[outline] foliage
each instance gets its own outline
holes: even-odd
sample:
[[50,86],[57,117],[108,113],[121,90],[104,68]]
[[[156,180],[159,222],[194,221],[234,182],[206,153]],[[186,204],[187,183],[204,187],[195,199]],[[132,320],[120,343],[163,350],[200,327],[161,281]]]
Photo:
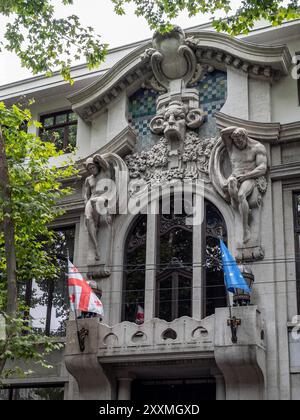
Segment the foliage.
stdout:
[[[72,82],[70,74],[70,65],[74,60],[80,60],[84,55],[90,69],[98,66],[103,60],[107,51],[107,45],[102,43],[100,36],[96,35],[91,27],[85,28],[81,26],[78,16],[72,15],[66,18],[55,18],[55,9],[50,0],[0,0],[0,14],[11,18],[11,21],[6,25],[5,38],[5,42],[1,44],[9,51],[14,52],[21,60],[23,66],[29,69],[35,74],[44,72],[48,75],[52,74],[53,69],[59,68],[61,73],[65,80]],[[61,0],[64,5],[69,5],[73,4],[73,0]]]
[[215,16],[217,12],[224,12],[227,17],[226,19],[214,19],[213,24],[217,30],[228,32],[233,35],[237,35],[241,33],[247,33],[253,28],[256,21],[264,19],[276,26],[282,24],[285,20],[289,20],[299,18],[300,14],[299,10],[300,4],[299,0],[243,0],[239,2],[239,8],[236,14],[232,13],[234,4],[231,0],[150,0],[110,0],[114,3],[116,13],[121,15],[125,13],[124,6],[129,3],[134,3],[136,15],[145,17],[151,29],[158,29],[163,32],[170,30],[171,26],[170,21],[176,18],[180,12],[187,11],[190,17],[194,16],[200,13]]
[[22,317],[15,319],[5,316],[6,324],[6,340],[0,340],[0,366],[2,361],[11,362],[6,365],[5,370],[0,371],[0,381],[13,375],[17,375],[22,377],[31,373],[31,370],[25,370],[27,362],[30,362],[30,368],[32,368],[34,363],[46,369],[50,369],[53,367],[44,359],[51,353],[56,350],[60,350],[63,346],[56,342],[51,338],[39,335],[33,332],[30,326],[25,325]]
[[[54,69],[59,68],[64,79],[73,83],[70,73],[70,67],[72,63],[85,57],[89,69],[96,67],[104,60],[107,53],[108,45],[101,42],[101,37],[95,33],[92,27],[82,27],[78,16],[72,15],[65,18],[57,18],[55,14],[55,7],[50,0],[0,0],[0,14],[10,18],[5,29],[4,41],[1,46],[16,54],[21,60],[23,66],[31,70],[33,74],[44,73],[51,75]],[[217,30],[228,32],[233,35],[249,32],[257,20],[265,19],[275,25],[280,25],[284,21],[300,17],[299,8],[300,4],[299,0],[242,0],[236,14],[233,13],[233,0],[111,0],[117,14],[121,15],[125,14],[125,6],[129,3],[133,4],[137,16],[143,16],[146,20],[151,29],[159,29],[162,33],[170,30],[172,26],[170,22],[177,17],[180,12],[187,11],[190,17],[201,13],[215,15],[219,12],[225,13],[226,19],[214,19],[213,24]],[[73,0],[60,0],[64,6],[73,5]]]
[[[58,203],[71,192],[71,188],[63,188],[62,181],[76,174],[74,167],[68,161],[65,167],[58,168],[50,163],[52,158],[59,157],[63,152],[57,152],[53,143],[44,142],[33,134],[27,134],[27,127],[32,124],[30,112],[15,105],[10,109],[0,102],[0,122],[5,143],[5,148],[9,172],[11,199],[11,212],[10,216],[15,229],[15,241],[17,265],[17,275],[18,283],[25,283],[29,280],[34,279],[41,281],[46,278],[50,278],[54,281],[59,278],[61,265],[57,263],[59,257],[55,253],[56,234],[48,227],[51,222],[64,213]],[[4,344],[7,348],[0,358],[19,358],[23,354],[24,358],[40,360],[40,353],[34,348],[42,338],[33,334],[29,329],[24,337],[20,332],[24,328],[24,321],[22,317],[16,320],[6,318],[9,326],[8,338],[12,342]],[[6,273],[6,265],[3,230],[0,234],[0,311],[5,311],[7,282]],[[5,204],[2,196],[0,196],[0,227],[3,222]],[[54,345],[44,337],[44,353],[48,351]],[[22,302],[19,301],[18,311],[22,311]]]

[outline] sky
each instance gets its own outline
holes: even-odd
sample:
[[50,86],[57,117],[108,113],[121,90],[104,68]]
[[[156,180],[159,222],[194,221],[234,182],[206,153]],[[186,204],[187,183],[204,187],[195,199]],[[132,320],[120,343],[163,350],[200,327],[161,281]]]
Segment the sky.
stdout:
[[[92,26],[102,37],[102,42],[107,43],[113,48],[133,42],[149,38],[152,36],[152,32],[148,27],[144,18],[135,16],[131,6],[127,6],[126,12],[126,16],[120,16],[116,15],[113,9],[113,3],[109,0],[74,0],[74,6],[63,6],[60,0],[54,0],[52,1],[56,8],[57,17],[65,17],[71,14],[76,14],[80,17],[81,23],[85,26]],[[19,59],[12,53],[2,51],[0,54],[0,86],[9,83],[24,79],[32,76],[30,71],[21,67]],[[199,15],[190,19],[186,13],[182,13],[173,23],[177,24],[183,28],[192,27],[209,21],[209,16]],[[0,39],[2,39],[5,28],[6,18],[0,16]]]

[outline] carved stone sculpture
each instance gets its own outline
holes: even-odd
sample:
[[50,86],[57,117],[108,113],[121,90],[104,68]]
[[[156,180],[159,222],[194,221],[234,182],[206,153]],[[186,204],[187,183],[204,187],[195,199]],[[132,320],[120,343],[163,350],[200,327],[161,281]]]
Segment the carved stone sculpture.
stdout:
[[96,207],[97,203],[103,207],[103,212],[102,216],[107,224],[111,225],[111,217],[105,204],[107,203],[106,191],[102,188],[97,188],[108,176],[108,171],[110,170],[108,162],[99,155],[95,155],[94,158],[90,158],[85,162],[85,166],[90,175],[85,182],[85,214],[87,227],[91,241],[95,249],[95,259],[100,261],[100,256],[98,248],[98,240],[97,236],[101,215]]
[[172,101],[177,100],[181,101],[190,108],[194,108],[198,106],[199,102],[199,93],[196,88],[191,88],[197,81],[202,79],[206,74],[214,70],[214,67],[206,63],[198,63],[195,52],[187,43],[184,31],[179,26],[174,26],[173,30],[165,34],[155,32],[152,41],[153,47],[145,51],[141,60],[150,62],[154,76],[144,82],[145,84],[160,93],[157,104],[157,109],[160,111],[166,107]]
[[139,180],[146,181],[148,184],[155,185],[176,180],[190,179],[194,180],[208,176],[208,167],[210,155],[215,143],[215,139],[201,139],[197,132],[192,130],[199,127],[203,121],[202,111],[199,109],[190,109],[180,101],[172,101],[162,113],[153,118],[150,124],[151,131],[156,134],[162,134],[163,136],[155,146],[149,151],[138,154],[129,155],[126,160],[131,180],[131,185],[137,185]]
[[[127,176],[128,170],[126,165],[122,159],[117,155],[110,153],[101,156],[97,154],[90,158],[85,162],[85,167],[90,175],[86,178],[84,190],[86,223],[89,236],[94,252],[95,261],[99,265],[101,260],[103,267],[100,277],[108,276],[111,272],[106,268],[110,263],[113,219],[117,212],[118,208],[122,205],[120,197],[120,191],[126,191],[128,181]],[[99,232],[102,222],[104,222],[104,228],[107,230],[105,243],[107,244],[105,255],[100,255],[101,239],[99,241]]]
[[[241,248],[251,250],[253,258],[263,257],[263,253],[261,247],[260,230],[262,198],[267,189],[267,179],[268,161],[266,149],[264,145],[248,136],[247,130],[236,127],[230,127],[221,131],[221,138],[215,147],[210,160],[210,176],[213,183],[218,192],[222,195],[224,199],[230,203],[235,213],[239,215],[241,222],[242,229]],[[247,255],[246,259],[251,259],[251,255]]]
[[193,109],[189,110],[188,107],[179,101],[172,101],[163,112],[152,119],[150,126],[151,131],[155,134],[163,134],[169,148],[169,155],[171,159],[170,167],[178,167],[179,163],[178,156],[181,149],[182,151],[186,136],[187,128],[191,128],[194,129],[200,127],[204,119],[203,112],[199,109]]
[[162,86],[169,90],[173,88],[169,85],[173,83],[171,81],[182,80],[187,84],[195,74],[197,65],[196,58],[193,52],[185,43],[185,35],[183,30],[176,25],[171,32],[166,34],[160,34],[157,30],[153,37],[153,49],[148,50],[147,54],[151,55],[151,62],[153,71],[156,78]]

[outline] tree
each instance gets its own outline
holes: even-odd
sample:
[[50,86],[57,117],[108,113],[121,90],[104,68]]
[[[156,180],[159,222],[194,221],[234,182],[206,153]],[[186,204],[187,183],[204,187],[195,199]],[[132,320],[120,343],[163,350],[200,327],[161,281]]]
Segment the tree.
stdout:
[[158,29],[163,32],[168,31],[171,25],[170,22],[177,17],[180,12],[187,11],[190,17],[200,13],[215,16],[216,13],[221,11],[228,17],[224,19],[213,19],[213,25],[217,30],[227,32],[233,35],[237,35],[241,33],[247,34],[253,28],[256,21],[264,19],[276,26],[281,24],[286,20],[296,19],[300,17],[300,0],[243,0],[239,1],[239,7],[236,13],[233,12],[235,4],[232,0],[131,0],[110,0],[114,3],[116,13],[121,15],[125,14],[124,6],[129,3],[134,4],[137,16],[144,16],[151,29]]
[[[0,0],[0,14],[11,18],[11,22],[7,24],[2,48],[15,53],[21,60],[22,65],[31,70],[33,74],[44,73],[51,75],[54,69],[59,68],[64,79],[71,82],[70,69],[71,64],[85,57],[89,68],[97,67],[104,59],[107,53],[108,45],[101,42],[101,37],[96,35],[92,27],[85,28],[80,24],[79,16],[73,15],[66,18],[55,18],[55,9],[50,0]],[[240,6],[236,14],[233,12],[235,3],[230,0],[111,0],[117,14],[125,14],[125,5],[131,3],[134,7],[136,15],[144,17],[152,29],[158,29],[163,32],[171,28],[170,22],[182,11],[187,11],[191,17],[201,13],[215,16],[218,11],[224,12],[227,18],[222,20],[217,19],[213,20],[213,24],[217,30],[228,32],[233,35],[249,32],[257,20],[265,19],[275,25],[280,25],[283,21],[300,17],[299,8],[300,0],[243,0],[239,2]],[[60,0],[65,5],[72,5],[74,0]]]
[[[60,265],[57,257],[53,251],[56,238],[55,234],[48,225],[63,213],[58,203],[71,192],[70,188],[63,188],[62,181],[77,173],[69,161],[64,168],[59,168],[51,164],[51,158],[60,156],[64,152],[57,152],[53,143],[45,142],[34,135],[27,133],[27,126],[32,124],[30,112],[15,105],[11,109],[0,103],[0,170],[0,234],[0,311],[5,314],[7,335],[6,340],[0,342],[0,375],[7,359],[20,359],[35,360],[43,363],[43,355],[59,347],[49,339],[34,334],[29,326],[24,323],[24,314],[21,300],[17,298],[17,284],[26,283],[30,279],[42,280],[46,278],[57,279],[60,275]],[[39,349],[42,344],[43,350]]]
[[[52,74],[53,69],[59,68],[61,73],[65,80],[72,82],[70,74],[70,69],[71,63],[85,56],[89,69],[98,66],[103,60],[107,51],[107,45],[102,43],[100,36],[96,35],[91,27],[85,28],[81,26],[78,16],[74,15],[68,17],[59,19],[55,17],[55,9],[50,0],[0,0],[0,14],[11,18],[12,22],[6,23],[5,40],[1,43],[3,47],[9,51],[14,52],[21,60],[22,65],[31,70],[34,74],[41,73]],[[73,4],[73,0],[61,0],[64,5],[68,5]]]

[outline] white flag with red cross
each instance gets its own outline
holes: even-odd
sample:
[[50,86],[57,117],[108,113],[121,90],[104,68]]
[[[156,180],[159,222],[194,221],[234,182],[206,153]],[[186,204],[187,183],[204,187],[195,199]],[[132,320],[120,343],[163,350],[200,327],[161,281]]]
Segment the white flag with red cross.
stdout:
[[137,306],[136,315],[136,324],[141,325],[144,323],[144,310],[142,306],[138,304]]
[[93,291],[87,282],[83,277],[76,267],[68,260],[68,283],[70,302],[71,308],[74,312],[79,310],[83,312],[89,312],[99,314],[102,318],[104,315],[103,304]]

